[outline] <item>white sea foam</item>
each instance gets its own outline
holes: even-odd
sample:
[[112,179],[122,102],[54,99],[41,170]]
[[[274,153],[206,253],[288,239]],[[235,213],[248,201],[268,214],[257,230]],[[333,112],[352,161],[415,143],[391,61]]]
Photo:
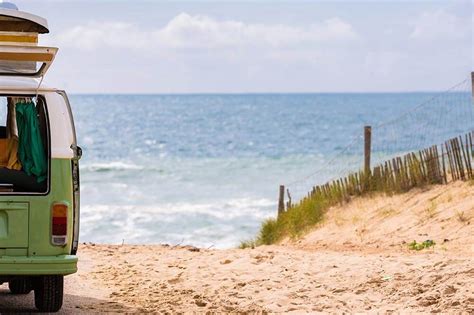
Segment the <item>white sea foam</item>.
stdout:
[[276,202],[266,199],[255,199],[243,198],[219,202],[205,203],[167,203],[154,206],[146,205],[141,206],[133,205],[106,205],[102,204],[94,205],[86,205],[82,207],[83,214],[108,212],[125,213],[130,216],[137,215],[159,216],[162,215],[193,214],[206,215],[220,219],[231,219],[243,216],[250,216],[259,219],[269,216],[259,211],[260,209],[274,206]]
[[101,163],[93,163],[89,164],[81,165],[81,171],[89,171],[93,172],[102,171],[118,171],[139,170],[143,170],[144,168],[145,167],[139,165],[117,161],[113,161],[115,162]]
[[257,232],[261,221],[275,214],[275,202],[267,199],[238,198],[220,202],[200,203],[171,203],[139,206],[133,205],[83,205],[82,210],[82,218],[81,231],[85,241],[92,240],[110,243],[119,243],[124,239],[132,243],[175,243],[184,242],[188,244],[199,246],[206,246],[213,245],[220,248],[236,246],[240,241],[249,237]]

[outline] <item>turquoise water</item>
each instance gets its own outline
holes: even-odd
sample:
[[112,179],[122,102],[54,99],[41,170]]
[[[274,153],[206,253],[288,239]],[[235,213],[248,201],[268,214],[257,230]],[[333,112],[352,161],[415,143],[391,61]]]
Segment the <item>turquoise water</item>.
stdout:
[[[414,111],[416,106],[435,97],[437,93],[402,93],[398,94],[333,94],[223,95],[77,95],[71,97],[79,142],[85,152],[81,161],[82,207],[81,241],[113,243],[158,243],[181,244],[221,248],[232,247],[256,234],[263,219],[276,215],[278,185],[309,177],[290,186],[296,197],[312,185],[360,165],[362,149],[362,127],[367,124],[374,126],[397,118],[396,122],[374,129],[374,159],[440,142],[450,136],[472,129],[472,104],[468,93],[458,93],[441,97]],[[331,162],[333,157],[350,143],[354,143],[340,157]],[[411,114],[398,118],[408,110]]]

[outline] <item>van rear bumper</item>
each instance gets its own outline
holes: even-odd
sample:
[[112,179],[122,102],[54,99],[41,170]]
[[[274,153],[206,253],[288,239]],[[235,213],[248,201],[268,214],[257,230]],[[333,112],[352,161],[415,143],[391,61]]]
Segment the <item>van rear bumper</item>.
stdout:
[[14,256],[4,256],[0,257],[0,275],[6,275],[10,276],[13,275],[67,275],[77,272],[77,262],[78,260],[77,256],[69,255],[60,255],[58,256],[30,257]]

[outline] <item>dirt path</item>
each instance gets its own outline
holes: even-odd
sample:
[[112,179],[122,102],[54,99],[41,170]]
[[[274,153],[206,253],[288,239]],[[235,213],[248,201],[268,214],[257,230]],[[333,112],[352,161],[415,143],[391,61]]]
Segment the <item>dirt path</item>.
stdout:
[[[474,313],[474,187],[467,183],[454,185],[387,198],[377,197],[351,203],[342,208],[332,209],[321,226],[299,241],[288,241],[279,246],[268,246],[243,250],[200,250],[193,247],[84,245],[80,248],[80,272],[67,278],[64,314],[116,312],[284,312],[395,312],[399,311],[414,312]],[[33,311],[33,296],[12,298],[7,292],[4,285],[0,289],[0,313]],[[417,252],[409,250],[406,242],[414,240],[421,241],[431,239],[436,241],[437,246]]]
[[[436,251],[413,254],[402,253],[394,254],[363,254],[355,252],[309,251],[272,246],[253,250],[203,251],[195,252],[188,249],[172,249],[160,247],[97,247],[102,252],[110,251],[111,262],[98,267],[93,275],[108,285],[112,300],[149,311],[175,312],[186,311],[250,312],[257,311],[280,312],[302,311],[313,312],[321,311],[334,312],[345,311],[349,312],[374,310],[383,311],[409,310],[414,311],[474,311],[474,262],[473,257],[451,255]],[[92,251],[90,257],[96,257],[99,251]]]
[[[57,314],[88,314],[103,311],[112,312],[115,310],[122,312],[134,312],[138,310],[125,306],[115,302],[109,297],[111,292],[101,283],[93,280],[92,276],[96,268],[85,250],[80,256],[79,269],[78,273],[65,278],[65,291],[63,309]],[[34,294],[14,296],[9,293],[8,284],[0,285],[0,314],[18,313],[23,314],[38,313],[34,306]]]
[[[362,254],[356,252],[308,251],[276,246],[245,250],[200,250],[154,246],[98,246],[83,246],[81,254],[81,273],[67,278],[64,314],[103,312],[171,312],[190,311],[247,312],[251,311],[288,312],[392,311],[405,310],[417,312],[435,311],[448,312],[474,312],[474,258],[464,255],[453,255],[439,251],[431,251],[414,254],[410,253]],[[11,298],[3,289],[0,293],[0,312],[33,312],[33,296]],[[93,261],[98,263],[93,266],[88,264]]]

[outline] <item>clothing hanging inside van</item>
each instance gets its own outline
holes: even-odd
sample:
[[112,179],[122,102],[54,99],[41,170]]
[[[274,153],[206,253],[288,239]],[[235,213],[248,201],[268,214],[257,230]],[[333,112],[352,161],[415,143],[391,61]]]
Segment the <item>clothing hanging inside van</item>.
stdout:
[[14,170],[21,170],[22,166],[18,158],[18,138],[5,138],[0,140],[0,168],[6,168]]
[[32,175],[36,177],[39,184],[47,179],[47,161],[40,133],[37,109],[30,98],[14,98],[13,101],[15,103],[16,111],[16,120],[18,131],[19,146],[18,149],[18,156],[23,168],[23,171],[30,176]]
[[21,170],[22,166],[19,160],[18,155],[18,135],[16,121],[15,104],[12,102],[8,102],[7,120],[7,124],[5,134],[1,136],[0,141],[0,168],[7,168],[13,170]]

